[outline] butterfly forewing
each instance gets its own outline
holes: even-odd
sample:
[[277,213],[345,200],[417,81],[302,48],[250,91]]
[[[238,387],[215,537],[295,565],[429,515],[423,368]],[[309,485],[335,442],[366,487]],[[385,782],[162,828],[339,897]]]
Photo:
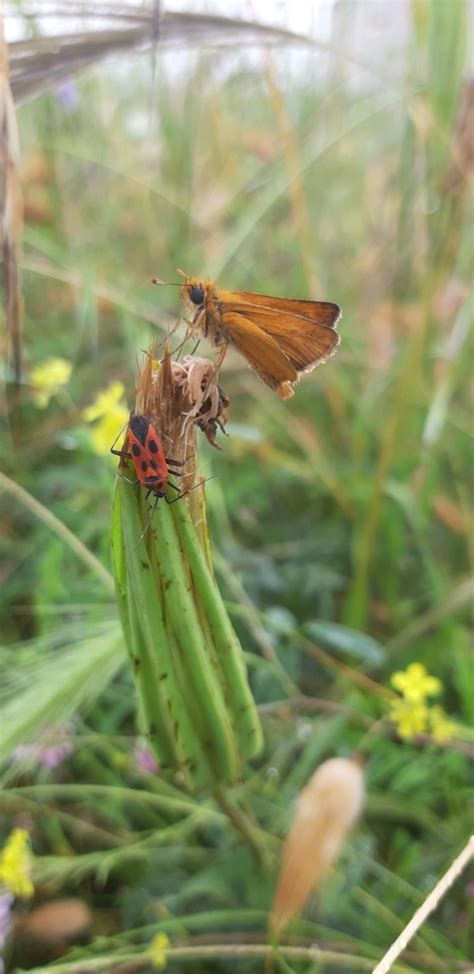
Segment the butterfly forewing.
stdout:
[[299,317],[324,326],[334,328],[341,316],[340,306],[331,302],[283,298],[264,295],[252,292],[225,292],[229,305],[234,310],[241,313],[247,313],[252,309],[251,317],[256,320],[255,312],[266,310],[276,316],[290,317]]

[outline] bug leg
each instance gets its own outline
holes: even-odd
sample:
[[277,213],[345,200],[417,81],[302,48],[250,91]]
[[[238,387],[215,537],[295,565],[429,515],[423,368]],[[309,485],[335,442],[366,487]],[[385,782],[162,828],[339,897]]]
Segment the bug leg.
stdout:
[[110,452],[114,455],[125,458],[131,459],[132,457],[131,453],[127,451],[119,450],[113,449],[115,448],[110,448]]
[[118,475],[123,479],[129,484],[132,486],[136,486],[140,483],[138,479],[132,480],[124,475],[124,474],[119,472]]
[[175,460],[173,458],[169,458],[165,457],[166,463],[169,465],[180,466],[184,466],[186,462],[187,461],[183,461]]
[[114,441],[110,450],[111,453],[119,456],[124,457],[131,458],[131,454],[126,451],[119,451],[114,449],[117,442],[119,438],[124,432],[125,427],[124,425],[117,435]]

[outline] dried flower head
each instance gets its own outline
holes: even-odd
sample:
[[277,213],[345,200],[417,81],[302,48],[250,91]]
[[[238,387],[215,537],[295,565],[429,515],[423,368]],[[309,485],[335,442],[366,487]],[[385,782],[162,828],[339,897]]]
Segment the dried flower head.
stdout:
[[361,769],[354,761],[343,758],[333,758],[323,763],[312,776],[308,784],[299,795],[295,817],[283,848],[281,869],[270,918],[270,925],[275,934],[280,934],[297,911],[303,906],[315,885],[319,884],[338,856],[349,829],[360,814],[364,796],[363,775]]
[[161,361],[157,361],[153,347],[147,356],[137,382],[135,411],[149,420],[159,433],[166,455],[183,464],[183,477],[180,485],[183,492],[190,489],[196,481],[196,425],[200,426],[212,443],[217,427],[221,424],[220,417],[228,401],[217,383],[217,374],[211,361],[200,357],[186,356],[182,362],[173,361],[166,348]]

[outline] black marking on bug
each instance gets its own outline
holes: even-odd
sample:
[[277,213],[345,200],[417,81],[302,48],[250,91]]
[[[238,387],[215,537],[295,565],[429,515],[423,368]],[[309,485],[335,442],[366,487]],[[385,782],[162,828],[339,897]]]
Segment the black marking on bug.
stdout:
[[136,414],[130,418],[129,427],[136,438],[145,446],[148,432],[150,424],[144,416]]
[[136,458],[140,457],[142,451],[138,445],[139,444],[133,443],[132,446],[132,453]]
[[153,453],[157,453],[158,451],[158,445],[155,439],[151,437],[148,441],[148,446],[149,450]]
[[146,460],[142,460],[141,463],[141,470],[145,472],[148,468],[148,464]]

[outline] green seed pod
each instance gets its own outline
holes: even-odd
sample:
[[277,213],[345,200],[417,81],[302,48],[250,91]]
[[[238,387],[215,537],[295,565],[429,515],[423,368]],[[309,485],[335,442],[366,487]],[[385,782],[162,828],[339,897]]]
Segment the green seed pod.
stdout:
[[[179,496],[172,494],[164,480],[162,500],[151,491],[152,507],[157,507],[151,518],[146,499],[146,484],[132,482],[143,469],[122,456],[113,507],[112,538],[114,571],[121,620],[134,675],[146,734],[161,765],[178,771],[189,788],[215,787],[237,781],[242,769],[242,762],[256,755],[262,746],[261,728],[247,678],[243,653],[226,611],[212,571],[211,552],[205,509],[204,487],[196,475],[196,426],[205,400],[206,420],[220,409],[223,398],[217,386],[213,365],[202,359],[186,359],[184,364],[172,362],[167,354],[159,367],[150,354],[138,380],[136,413],[151,423],[171,464],[182,473]],[[128,430],[122,453],[129,454]]]

